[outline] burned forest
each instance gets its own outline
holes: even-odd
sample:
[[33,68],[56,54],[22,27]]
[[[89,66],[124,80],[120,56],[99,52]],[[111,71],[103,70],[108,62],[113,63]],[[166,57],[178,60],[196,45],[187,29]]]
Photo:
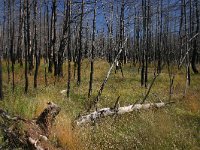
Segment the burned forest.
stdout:
[[11,150],[15,149],[36,150],[76,150],[127,149],[153,149],[157,150],[164,149],[200,149],[200,12],[200,0],[195,0],[0,0],[0,137],[0,149]]

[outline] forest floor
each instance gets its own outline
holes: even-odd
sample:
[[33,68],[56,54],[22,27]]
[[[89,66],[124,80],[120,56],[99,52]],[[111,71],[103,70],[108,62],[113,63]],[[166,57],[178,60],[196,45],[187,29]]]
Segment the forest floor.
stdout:
[[[3,78],[4,100],[0,102],[0,107],[12,115],[18,115],[25,118],[33,118],[39,115],[49,101],[56,103],[61,107],[61,112],[57,118],[50,137],[51,141],[64,149],[87,149],[91,150],[96,149],[121,149],[160,149],[200,149],[200,75],[191,74],[191,83],[184,98],[183,95],[185,88],[185,67],[178,71],[175,67],[173,71],[175,73],[174,88],[172,99],[175,103],[162,109],[134,112],[114,117],[106,117],[101,119],[94,125],[88,124],[78,127],[72,128],[72,123],[79,114],[85,114],[89,104],[89,101],[87,97],[89,84],[90,64],[88,61],[84,61],[82,67],[82,81],[79,87],[76,84],[76,80],[73,75],[74,73],[72,70],[71,90],[70,99],[60,93],[61,90],[66,89],[67,81],[67,64],[64,65],[64,77],[60,79],[55,79],[52,74],[48,74],[48,87],[45,86],[44,73],[44,66],[42,63],[39,71],[38,86],[37,90],[33,88],[33,82],[34,72],[29,77],[29,90],[28,94],[24,95],[24,69],[17,65],[15,67],[15,91],[12,93],[12,79],[8,85],[7,71],[5,63],[3,63]],[[140,86],[140,73],[138,73],[138,67],[131,66],[127,64],[123,67],[124,75],[123,79],[119,70],[116,75],[113,70],[98,103],[98,108],[111,107],[113,106],[118,96],[120,96],[119,102],[121,106],[132,104],[136,101],[143,98],[147,89]],[[160,102],[158,101],[168,102],[169,98],[169,77],[167,69],[164,69],[155,82],[146,102]],[[106,61],[96,60],[95,62],[92,100],[94,99],[100,86],[106,75],[110,65]],[[153,78],[154,69],[150,66],[149,73],[149,84]],[[0,141],[2,142],[2,137]]]

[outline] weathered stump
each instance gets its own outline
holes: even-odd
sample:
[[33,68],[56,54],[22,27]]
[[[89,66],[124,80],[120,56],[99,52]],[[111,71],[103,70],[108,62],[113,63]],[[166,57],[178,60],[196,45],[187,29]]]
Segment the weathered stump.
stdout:
[[34,150],[53,150],[57,149],[48,139],[48,137],[50,133],[52,125],[56,117],[59,113],[61,109],[55,104],[51,102],[49,102],[47,107],[44,110],[39,116],[37,119],[28,120],[20,117],[13,117],[9,116],[6,112],[1,109],[0,110],[0,116],[2,117],[3,121],[2,125],[1,126],[2,132],[4,135],[4,139],[6,144],[2,148],[10,149],[19,148]]

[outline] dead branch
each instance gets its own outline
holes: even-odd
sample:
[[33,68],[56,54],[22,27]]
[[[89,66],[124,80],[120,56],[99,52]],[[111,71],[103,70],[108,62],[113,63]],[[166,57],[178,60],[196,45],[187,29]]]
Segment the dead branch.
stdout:
[[[123,47],[126,43],[127,41],[127,37],[126,39],[119,51],[116,57],[115,58],[115,59],[108,71],[106,76],[102,84],[101,85],[97,95],[93,102],[93,104],[96,108],[96,104],[97,104],[102,93],[105,85],[106,85],[108,79],[110,75],[113,68],[116,64],[123,49]],[[89,111],[92,107],[92,106],[91,104],[88,110]]]
[[[190,47],[189,50],[188,48],[184,56],[180,62],[178,66],[179,70],[180,69],[182,65],[186,58],[186,57],[189,53],[191,49]],[[185,43],[183,44],[188,44],[190,42],[200,34],[198,33],[196,34]]]
[[150,85],[146,94],[141,103],[142,105],[144,103],[148,96],[155,81],[159,74],[155,75]]

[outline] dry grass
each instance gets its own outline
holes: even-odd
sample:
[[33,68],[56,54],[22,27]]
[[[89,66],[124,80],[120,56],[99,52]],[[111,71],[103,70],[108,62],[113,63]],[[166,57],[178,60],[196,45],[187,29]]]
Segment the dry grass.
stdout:
[[[67,65],[64,66],[64,77],[58,80],[52,75],[48,73],[48,86],[45,88],[44,73],[44,65],[40,65],[38,84],[38,89],[33,89],[33,72],[29,79],[29,93],[24,96],[23,87],[24,82],[23,69],[16,65],[16,88],[13,94],[11,90],[11,84],[7,84],[7,77],[5,63],[3,70],[5,100],[0,102],[0,106],[12,114],[16,114],[28,118],[32,118],[39,115],[48,101],[52,101],[60,106],[62,110],[57,119],[53,128],[50,138],[57,146],[66,149],[74,150],[79,149],[135,149],[200,149],[200,129],[199,125],[200,121],[200,76],[192,74],[192,81],[186,96],[183,99],[183,95],[185,84],[185,79],[184,68],[180,71],[176,71],[176,75],[174,85],[174,94],[171,99],[177,103],[164,109],[158,110],[142,111],[142,112],[126,114],[122,116],[104,118],[98,121],[94,127],[89,124],[82,127],[72,128],[72,122],[79,113],[84,114],[89,104],[87,97],[89,77],[89,62],[84,59],[82,67],[82,83],[80,87],[76,86],[76,79],[72,76],[70,100],[58,92],[66,88],[67,80]],[[140,76],[136,67],[130,67],[130,63],[124,66],[124,79],[119,71],[116,75],[113,71],[98,103],[99,108],[104,107],[112,107],[118,96],[121,96],[120,101],[121,106],[133,103],[138,99],[142,99],[147,90],[140,86]],[[157,79],[147,100],[149,102],[168,101],[169,95],[169,79],[167,70],[163,70],[163,72]],[[93,94],[91,100],[95,97],[100,86],[109,68],[109,63],[98,59],[95,63],[95,69],[93,87]],[[149,68],[149,84],[153,77],[153,68]],[[57,81],[54,85],[56,79]]]

